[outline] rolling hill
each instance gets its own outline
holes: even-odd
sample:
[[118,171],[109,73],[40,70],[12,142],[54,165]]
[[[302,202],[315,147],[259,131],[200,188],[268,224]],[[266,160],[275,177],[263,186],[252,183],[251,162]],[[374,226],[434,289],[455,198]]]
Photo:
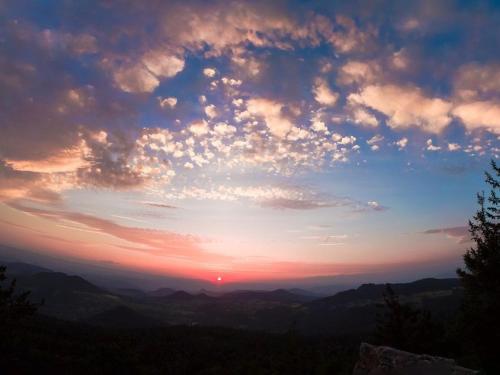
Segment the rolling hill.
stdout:
[[[284,332],[293,327],[303,333],[313,335],[339,335],[365,333],[373,330],[386,284],[364,284],[357,288],[340,292],[328,297],[318,298],[301,290],[297,291],[278,289],[270,291],[254,290],[242,290],[214,293],[205,291],[195,294],[169,288],[163,288],[150,292],[126,288],[110,291],[95,285],[80,277],[44,270],[40,273],[35,266],[24,264],[16,266],[19,289],[31,291],[31,298],[35,303],[44,299],[44,304],[40,309],[41,313],[62,319],[112,327],[142,327],[166,325],[186,325],[219,326],[276,332]],[[429,310],[438,317],[444,317],[456,311],[461,299],[461,290],[457,279],[424,279],[409,283],[391,284],[403,303],[410,303]]]

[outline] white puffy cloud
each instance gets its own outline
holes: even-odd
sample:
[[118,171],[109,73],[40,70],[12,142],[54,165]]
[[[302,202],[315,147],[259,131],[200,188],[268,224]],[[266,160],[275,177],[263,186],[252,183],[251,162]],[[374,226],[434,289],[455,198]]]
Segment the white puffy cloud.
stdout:
[[405,149],[408,143],[408,138],[404,137],[394,143],[398,146],[399,150]]
[[142,65],[135,65],[130,67],[118,68],[113,74],[114,81],[121,90],[132,93],[150,92],[154,91],[159,84],[158,78]]
[[211,78],[215,76],[217,72],[215,68],[204,68],[203,70],[203,74],[207,77]]
[[164,51],[156,50],[157,51],[152,51],[145,54],[142,59],[142,64],[154,75],[159,78],[165,78],[172,77],[176,75],[184,69],[185,62],[182,58],[172,55],[170,55]]
[[229,125],[225,123],[222,122],[215,125],[214,130],[215,134],[221,136],[227,136],[236,133],[236,127]]
[[282,114],[283,104],[272,100],[261,98],[247,100],[247,111],[252,115],[263,118],[270,132],[275,136],[281,138],[285,137],[294,125]]
[[345,136],[340,139],[340,143],[343,145],[354,144],[356,140],[356,137],[352,136]]
[[428,139],[426,142],[426,149],[429,151],[437,151],[441,150],[441,147],[437,146],[434,145],[432,139]]
[[182,58],[159,51],[151,51],[143,55],[140,61],[133,63],[116,66],[111,61],[106,61],[103,65],[113,72],[113,78],[117,86],[123,91],[133,93],[145,93],[152,92],[160,85],[160,79],[172,77],[184,69],[184,61]]
[[204,120],[199,120],[192,122],[189,126],[188,130],[196,136],[200,136],[205,135],[209,132],[209,128],[208,123]]
[[215,118],[218,115],[217,110],[215,105],[212,104],[210,105],[205,106],[204,111],[207,116],[211,119]]
[[377,118],[366,110],[361,107],[357,107],[352,111],[353,121],[357,124],[359,124],[364,126],[373,127],[377,127],[379,124]]
[[312,90],[315,100],[320,104],[326,106],[334,106],[339,98],[339,94],[332,91],[328,85],[327,81],[321,78],[317,78],[314,85]]
[[164,98],[160,97],[158,99],[159,103],[162,108],[174,108],[177,104],[177,98],[173,97],[168,97]]
[[395,129],[404,129],[413,126],[418,127],[427,132],[438,133],[444,129],[451,121],[450,111],[452,108],[452,104],[445,100],[438,98],[430,98],[424,95],[420,89],[412,86],[408,87],[402,87],[394,85],[371,85],[364,88],[358,93],[349,95],[348,100],[352,103],[360,104],[378,111],[386,115],[388,118],[387,125]]
[[241,107],[244,102],[244,100],[240,98],[237,98],[232,100],[232,104],[236,107]]
[[459,118],[469,130],[473,130],[477,128],[486,128],[495,133],[500,133],[500,103],[489,101],[476,101],[472,102],[459,104],[452,111],[453,115]]
[[314,131],[319,132],[327,132],[328,130],[328,129],[323,121],[318,120],[314,120],[311,127]]
[[230,78],[226,77],[222,77],[221,80],[223,84],[231,86],[240,86],[242,83],[242,81],[238,79]]

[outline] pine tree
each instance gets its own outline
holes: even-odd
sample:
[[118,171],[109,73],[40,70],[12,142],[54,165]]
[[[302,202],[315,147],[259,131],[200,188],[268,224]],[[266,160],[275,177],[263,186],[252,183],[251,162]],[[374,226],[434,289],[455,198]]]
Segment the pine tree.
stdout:
[[479,208],[472,220],[469,221],[469,230],[475,245],[467,251],[463,257],[465,268],[456,270],[460,278],[465,291],[463,307],[463,317],[464,337],[480,360],[483,367],[489,373],[500,373],[500,361],[498,357],[498,348],[500,344],[500,241],[499,233],[500,217],[498,192],[500,188],[500,169],[494,161],[491,161],[492,172],[486,172],[486,182],[491,189],[487,197],[484,192],[477,195]]
[[441,327],[432,321],[431,314],[427,311],[421,310],[409,304],[402,304],[390,284],[386,284],[386,290],[383,295],[384,303],[378,306],[383,308],[383,314],[378,314],[377,319],[377,325],[375,335],[375,339],[378,344],[389,346],[399,349],[419,353],[433,354],[436,350],[441,332]]
[[36,311],[38,305],[30,302],[29,297],[30,292],[24,292],[17,294],[16,291],[16,281],[14,278],[5,288],[3,285],[7,278],[5,273],[6,269],[4,266],[0,266],[0,328],[6,329],[10,328],[11,325],[24,318],[33,315]]

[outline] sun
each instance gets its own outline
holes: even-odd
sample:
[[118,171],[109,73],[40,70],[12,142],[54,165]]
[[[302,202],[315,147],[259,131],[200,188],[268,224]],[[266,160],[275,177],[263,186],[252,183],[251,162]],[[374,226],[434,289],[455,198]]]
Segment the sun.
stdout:
[[217,282],[222,282],[223,279],[222,276],[217,276]]

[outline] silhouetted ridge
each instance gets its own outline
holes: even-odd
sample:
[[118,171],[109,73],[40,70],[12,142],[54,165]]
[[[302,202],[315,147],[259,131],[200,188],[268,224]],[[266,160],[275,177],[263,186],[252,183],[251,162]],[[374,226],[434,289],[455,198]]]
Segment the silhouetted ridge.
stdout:
[[1,262],[0,260],[0,264],[7,266],[9,276],[26,276],[31,275],[42,272],[54,272],[51,270],[46,268],[31,264],[20,262]]
[[27,277],[19,278],[19,287],[28,288],[34,293],[48,293],[50,294],[54,292],[76,292],[74,291],[98,294],[107,293],[100,288],[92,284],[81,277],[77,276],[70,276],[64,273],[58,272],[41,272]]
[[[382,298],[385,288],[385,284],[364,284],[356,289],[347,290],[328,297],[318,299],[310,303],[312,304],[344,304],[364,300],[374,300]],[[450,279],[442,279],[429,278],[407,283],[399,283],[391,284],[391,286],[396,293],[401,296],[418,294],[419,293],[433,292],[443,290],[451,290],[460,286],[459,280],[454,278]]]

